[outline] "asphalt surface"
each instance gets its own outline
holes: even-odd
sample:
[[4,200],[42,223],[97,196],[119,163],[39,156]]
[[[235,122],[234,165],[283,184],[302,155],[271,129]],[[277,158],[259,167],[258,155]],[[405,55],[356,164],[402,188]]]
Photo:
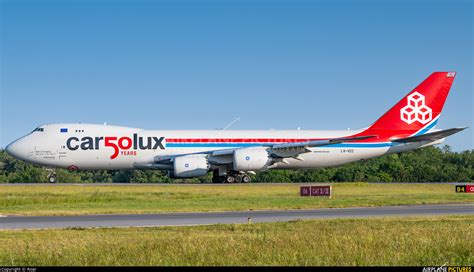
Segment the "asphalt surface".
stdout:
[[309,210],[288,210],[221,212],[181,213],[146,214],[91,215],[79,216],[14,216],[0,217],[0,229],[34,229],[80,227],[86,228],[95,227],[140,227],[163,226],[179,226],[240,223],[248,223],[249,217],[252,222],[265,222],[288,221],[302,219],[347,218],[383,217],[392,216],[423,216],[446,215],[474,215],[474,204],[452,204],[450,205],[429,205],[407,206],[393,206],[346,208],[329,208]]

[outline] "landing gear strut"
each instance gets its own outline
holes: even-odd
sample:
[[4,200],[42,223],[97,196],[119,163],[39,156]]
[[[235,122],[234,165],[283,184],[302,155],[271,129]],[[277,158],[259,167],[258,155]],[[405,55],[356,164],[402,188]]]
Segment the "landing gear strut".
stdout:
[[57,179],[56,172],[55,173],[54,169],[47,169],[48,173],[49,171],[47,178],[49,183],[57,183]]

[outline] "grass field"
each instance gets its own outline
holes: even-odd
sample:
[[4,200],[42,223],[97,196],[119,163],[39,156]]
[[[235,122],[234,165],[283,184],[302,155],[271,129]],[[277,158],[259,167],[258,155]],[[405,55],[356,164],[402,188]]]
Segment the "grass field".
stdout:
[[0,214],[43,215],[67,215],[125,213],[141,213],[213,211],[284,209],[301,209],[329,207],[372,206],[474,202],[474,194],[460,194],[454,192],[454,185],[446,184],[379,184],[357,183],[338,183],[333,185],[334,195],[330,198],[299,197],[299,184],[286,184],[282,185],[268,184],[235,185],[223,186],[192,185],[148,186],[66,186],[62,185],[48,186],[0,186]]
[[54,265],[425,265],[474,265],[474,216],[437,217],[368,219],[334,219],[239,225],[223,225],[184,227],[96,229],[35,230],[17,231],[0,231],[0,265],[25,266]]

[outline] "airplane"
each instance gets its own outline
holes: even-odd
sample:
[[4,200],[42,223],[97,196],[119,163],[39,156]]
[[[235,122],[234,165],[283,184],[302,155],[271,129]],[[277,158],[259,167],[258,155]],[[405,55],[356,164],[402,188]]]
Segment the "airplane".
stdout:
[[[441,143],[445,138],[466,128],[460,127],[442,130],[435,128],[446,99],[456,74],[455,72],[434,72],[370,126],[359,130],[218,130],[148,130],[120,126],[74,123],[49,124],[40,126],[25,136],[13,142],[6,147],[6,152],[15,158],[52,169],[59,168],[93,170],[147,169],[165,170],[170,178],[193,178],[213,173],[212,183],[247,183],[251,181],[250,174],[271,169],[304,169],[336,166],[389,154],[404,152]],[[52,183],[58,181],[53,169],[47,180]]]

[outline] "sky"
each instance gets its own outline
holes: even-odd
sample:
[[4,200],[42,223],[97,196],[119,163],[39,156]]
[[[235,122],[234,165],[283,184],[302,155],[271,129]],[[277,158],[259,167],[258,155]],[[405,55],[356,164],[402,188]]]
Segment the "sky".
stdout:
[[457,151],[474,148],[473,71],[473,1],[308,1],[296,0],[208,1],[80,0],[46,1],[0,0],[1,4],[1,77],[0,146],[4,147],[10,142],[28,133],[40,124],[64,122],[104,123],[149,129],[215,129],[224,127],[235,118],[241,118],[231,129],[355,129],[368,126],[434,71],[456,71],[457,75],[437,127],[442,128],[469,126],[467,130],[450,137],[445,141]]

